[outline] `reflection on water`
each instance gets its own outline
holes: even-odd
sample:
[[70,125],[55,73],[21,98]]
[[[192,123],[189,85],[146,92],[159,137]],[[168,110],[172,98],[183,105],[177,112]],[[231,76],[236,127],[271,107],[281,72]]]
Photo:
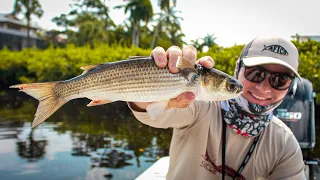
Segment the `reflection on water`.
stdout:
[[0,163],[0,175],[1,179],[114,179],[133,179],[154,163],[160,157],[168,155],[168,150],[172,134],[172,130],[155,129],[142,124],[134,118],[125,103],[119,102],[106,105],[88,108],[86,104],[90,101],[85,99],[71,101],[64,106],[44,123],[35,129],[31,129],[31,122],[35,113],[37,105],[37,101],[21,93],[9,92],[1,92],[0,119],[0,161],[5,163]]
[[19,156],[24,158],[28,160],[28,162],[34,162],[40,160],[38,159],[42,159],[45,153],[45,149],[47,144],[47,140],[43,138],[39,139],[38,137],[34,137],[34,129],[31,129],[27,136],[25,137],[22,136],[18,137],[17,144],[17,151]]
[[[0,179],[13,179],[17,180],[22,179],[30,179],[34,180],[41,179],[86,179],[90,180],[109,179],[134,179],[150,166],[158,159],[163,156],[167,156],[172,134],[172,130],[157,129],[149,127],[136,120],[129,110],[126,104],[122,102],[118,102],[110,104],[88,108],[89,99],[80,99],[74,100],[66,104],[53,115],[44,123],[35,129],[31,129],[31,124],[38,102],[25,94],[14,91],[1,91],[0,96],[0,162]],[[316,133],[317,137],[316,148],[311,152],[313,157],[319,158],[320,150],[320,133]],[[318,122],[316,132],[319,132],[319,124]],[[315,114],[318,120],[319,115]]]
[[121,168],[125,166],[132,165],[132,164],[127,162],[127,160],[129,160],[133,158],[133,155],[129,152],[127,153],[120,150],[104,148],[99,151],[95,152],[91,157],[91,166],[94,167],[100,167],[117,168]]

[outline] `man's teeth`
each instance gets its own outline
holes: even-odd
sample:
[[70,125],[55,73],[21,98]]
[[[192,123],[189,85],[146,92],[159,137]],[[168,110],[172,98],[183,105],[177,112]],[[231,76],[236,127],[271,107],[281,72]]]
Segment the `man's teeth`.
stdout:
[[261,97],[253,93],[251,93],[254,97],[260,100],[266,100],[268,98]]

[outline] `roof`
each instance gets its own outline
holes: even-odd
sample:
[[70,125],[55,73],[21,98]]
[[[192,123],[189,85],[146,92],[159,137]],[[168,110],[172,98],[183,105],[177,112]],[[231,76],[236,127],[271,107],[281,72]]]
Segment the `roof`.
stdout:
[[[26,31],[24,32],[15,30],[7,29],[0,27],[0,33],[12,35],[23,37],[27,37],[27,33]],[[31,35],[30,33],[30,38],[37,39],[41,40],[42,39],[37,36],[32,34]]]
[[[17,19],[17,18],[10,14],[1,14],[0,12],[0,22],[8,22],[14,24],[16,24],[22,26],[27,26],[26,23],[24,23],[21,21]],[[29,28],[37,29],[36,27],[32,26]]]
[[320,38],[320,35],[302,35],[300,36],[299,37],[314,38]]

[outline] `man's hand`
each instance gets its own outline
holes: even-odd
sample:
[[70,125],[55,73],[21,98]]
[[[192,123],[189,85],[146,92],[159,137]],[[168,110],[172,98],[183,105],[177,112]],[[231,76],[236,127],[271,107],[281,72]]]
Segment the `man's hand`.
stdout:
[[[207,56],[203,57],[196,61],[197,53],[196,49],[192,46],[187,46],[185,47],[181,50],[179,47],[175,46],[171,46],[166,52],[162,47],[158,47],[154,48],[151,54],[151,55],[154,59],[156,64],[161,68],[168,66],[172,74],[173,73],[178,73],[178,69],[175,67],[178,57],[181,56],[188,61],[193,64],[197,63],[207,68],[213,68],[214,66],[214,61],[211,57]],[[195,95],[191,92],[185,92],[180,95],[176,98],[170,99],[167,105],[166,109],[174,107],[177,108],[184,108],[188,107],[191,102],[195,99]],[[133,102],[132,104],[131,102],[131,106],[134,110],[141,111],[145,111],[146,107],[152,103],[138,102]]]

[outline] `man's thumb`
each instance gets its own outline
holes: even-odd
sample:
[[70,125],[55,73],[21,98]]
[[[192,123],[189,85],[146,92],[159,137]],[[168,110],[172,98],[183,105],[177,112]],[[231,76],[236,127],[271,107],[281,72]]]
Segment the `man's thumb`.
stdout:
[[191,102],[195,99],[195,95],[191,92],[186,92],[181,94],[176,98],[170,99],[167,105],[167,108],[165,109],[174,108],[172,107],[177,108],[183,108],[188,107]]

